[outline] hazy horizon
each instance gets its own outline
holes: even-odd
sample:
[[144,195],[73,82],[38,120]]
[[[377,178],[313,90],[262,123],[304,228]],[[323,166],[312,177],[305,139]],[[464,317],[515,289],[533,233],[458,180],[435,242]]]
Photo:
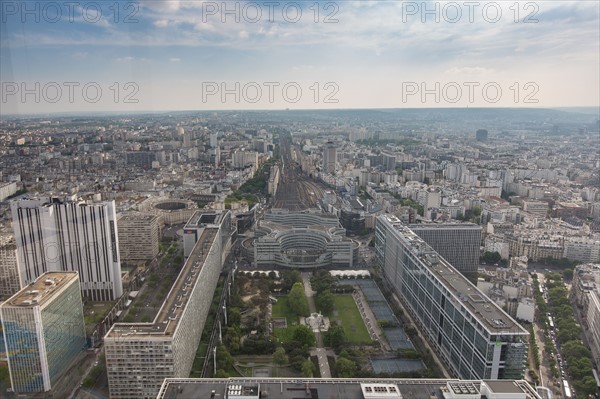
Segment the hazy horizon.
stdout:
[[211,1],[150,0],[130,1],[121,0],[108,3],[84,3],[70,7],[60,2],[1,2],[0,70],[2,114],[76,112],[172,112],[178,110],[242,110],[493,107],[546,108],[600,106],[600,52],[600,3],[595,1],[486,2],[336,1],[289,2]]

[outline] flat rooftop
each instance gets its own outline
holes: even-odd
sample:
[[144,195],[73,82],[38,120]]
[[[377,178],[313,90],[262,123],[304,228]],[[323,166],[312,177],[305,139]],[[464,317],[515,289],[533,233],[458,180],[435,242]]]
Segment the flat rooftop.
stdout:
[[472,223],[421,223],[417,224],[409,224],[408,227],[412,230],[424,230],[428,229],[437,230],[454,230],[458,229],[471,230],[482,230],[482,227],[476,224]]
[[223,212],[219,211],[214,211],[210,212],[204,211],[198,211],[194,213],[194,214],[185,225],[183,229],[190,228],[208,227],[212,226],[217,227],[222,223]]
[[[444,399],[443,390],[447,389],[447,383],[464,385],[472,387],[479,393],[483,381],[469,381],[438,379],[331,379],[255,378],[205,379],[176,379],[166,378],[156,399],[209,399],[214,390],[215,398],[226,398],[225,394],[231,392],[231,387],[238,392],[245,392],[245,388],[258,388],[262,397],[282,399],[328,399],[332,398],[355,399],[376,398],[433,399]],[[499,398],[514,397],[509,394],[521,393],[532,399],[540,399],[533,388],[529,387],[526,381],[518,381],[507,380],[503,381],[484,381],[496,394],[500,394]],[[253,389],[247,397],[253,397],[256,393]],[[398,388],[398,392],[394,392],[394,388]]]
[[399,219],[393,216],[385,215],[384,217],[401,235],[406,246],[412,254],[420,260],[432,273],[457,299],[463,305],[472,313],[477,320],[493,334],[502,335],[502,334],[513,335],[517,334],[528,335],[529,333],[473,284],[406,225],[402,224]]
[[54,297],[61,288],[67,285],[74,280],[78,280],[78,272],[47,272],[39,276],[37,280],[22,289],[6,301],[2,306],[10,306],[29,307],[40,306],[49,301]]
[[106,335],[108,337],[128,337],[138,335],[172,336],[175,331],[180,319],[189,299],[189,294],[196,283],[208,254],[211,247],[218,233],[218,227],[203,229],[201,234],[190,255],[182,269],[153,322],[149,323],[115,323]]
[[145,213],[139,213],[135,212],[137,213],[124,213],[119,215],[119,221],[149,221],[154,219],[158,219],[159,217],[158,215]]

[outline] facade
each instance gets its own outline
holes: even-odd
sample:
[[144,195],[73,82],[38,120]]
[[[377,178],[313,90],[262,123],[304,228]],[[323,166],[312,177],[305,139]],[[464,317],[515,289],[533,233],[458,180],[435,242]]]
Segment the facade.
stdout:
[[126,261],[150,260],[158,256],[159,248],[160,234],[162,223],[160,216],[156,215],[136,213],[122,214],[118,219],[117,223],[119,235],[119,244],[121,260]]
[[322,172],[325,174],[334,174],[336,169],[337,153],[337,148],[333,142],[328,142],[324,145],[323,152],[323,165]]
[[487,141],[488,137],[488,131],[485,129],[478,129],[476,132],[476,140],[479,141]]
[[596,363],[600,363],[600,264],[593,264],[589,264],[579,265],[575,268],[572,287],[576,302],[581,311],[583,326],[587,336],[591,351]]
[[144,399],[155,398],[165,378],[187,378],[190,373],[224,260],[223,254],[228,251],[231,244],[231,223],[230,212],[226,211],[220,218],[220,225],[207,225],[198,232],[198,238],[192,251],[153,322],[143,323],[115,323],[104,338],[106,362],[110,395],[111,399]]
[[206,399],[210,398],[255,399],[270,397],[279,399],[314,398],[375,399],[478,399],[482,398],[499,399],[541,399],[536,390],[523,380],[508,380],[500,381],[482,380],[422,379],[365,379],[313,378],[309,379],[257,378],[203,379],[187,378],[185,379],[166,379],[156,399]]
[[587,316],[587,327],[589,328],[590,346],[596,363],[600,362],[600,288],[598,290],[591,292],[589,298],[589,302]]
[[0,182],[0,201],[3,201],[17,192],[17,184],[16,182],[12,182],[6,183]]
[[73,363],[85,348],[86,342],[82,300],[77,272],[49,272],[43,274],[35,281],[0,305],[0,311],[7,353],[12,389],[18,393],[48,392],[56,385],[57,380],[69,370]]
[[136,151],[132,152],[126,152],[126,161],[128,165],[134,165],[146,169],[150,169],[152,166],[152,162],[157,161],[155,152],[141,151]]
[[385,280],[398,295],[439,357],[453,374],[466,379],[518,379],[523,377],[526,365],[529,333],[473,285],[421,238],[394,216],[382,215],[377,218],[375,242],[376,256],[385,276]]
[[123,294],[121,274],[117,220],[114,201],[99,202],[45,197],[20,200],[11,203],[14,230],[17,247],[21,281],[22,286],[29,284],[46,271],[78,271],[83,296],[93,301],[113,301]]
[[336,217],[318,212],[289,212],[278,210],[266,213],[255,233],[255,238],[249,238],[242,243],[245,254],[253,263],[257,267],[288,267],[304,269],[325,267],[348,268],[354,267],[358,256],[359,243],[345,237],[346,232]]
[[412,224],[408,227],[425,241],[429,245],[442,257],[461,273],[476,273],[479,263],[482,227],[472,223],[453,223],[451,224]]
[[15,238],[11,235],[0,235],[0,298],[5,297],[9,297],[13,295],[21,289],[21,285],[19,273],[19,269],[16,245]]
[[581,239],[569,239],[564,241],[564,257],[570,260],[577,260],[586,263],[593,263],[600,262],[600,241],[589,239],[579,238]]

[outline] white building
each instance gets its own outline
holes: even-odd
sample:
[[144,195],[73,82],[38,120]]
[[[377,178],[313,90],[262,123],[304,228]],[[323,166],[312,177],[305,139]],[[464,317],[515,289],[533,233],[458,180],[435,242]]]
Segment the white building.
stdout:
[[2,183],[0,181],[0,201],[4,201],[7,198],[13,195],[17,192],[17,186],[16,182]]
[[204,326],[223,264],[224,256],[229,250],[231,242],[231,213],[227,210],[220,216],[218,225],[208,224],[199,229],[196,244],[153,322],[127,323],[115,323],[104,337],[106,362],[110,395],[111,399],[126,399],[155,398],[165,378],[187,378],[191,370]]
[[123,295],[117,223],[114,201],[100,202],[44,197],[39,198],[14,201],[11,204],[14,231],[17,248],[20,271],[21,285],[24,286],[34,281],[42,274],[49,271],[78,271],[83,295],[93,301],[112,301]]

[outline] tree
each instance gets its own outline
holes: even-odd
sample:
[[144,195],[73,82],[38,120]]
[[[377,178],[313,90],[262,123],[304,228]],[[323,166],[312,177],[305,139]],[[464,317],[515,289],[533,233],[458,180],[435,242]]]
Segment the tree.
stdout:
[[237,307],[231,307],[228,311],[228,321],[230,325],[234,325],[235,326],[239,325],[241,320],[240,309]]
[[357,366],[355,362],[351,360],[344,357],[340,357],[337,361],[335,366],[338,378],[351,378],[355,376],[357,370]]
[[334,298],[333,294],[329,291],[324,291],[316,297],[316,304],[318,309],[325,315],[329,315],[333,312],[334,308]]
[[229,378],[229,374],[224,370],[219,368],[214,376],[216,378]]
[[292,287],[288,296],[288,305],[291,311],[295,313],[298,316],[308,316],[309,311],[308,307],[308,303],[304,291],[304,287],[302,283],[296,282]]
[[297,270],[285,270],[281,272],[282,286],[281,285],[282,290],[287,292],[288,291],[292,288],[294,284],[302,281],[301,275],[299,271]]
[[217,367],[225,370],[233,368],[234,363],[234,359],[227,349],[224,345],[220,345],[217,349],[216,355],[217,359]]
[[501,259],[501,255],[497,252],[492,252],[486,251],[483,256],[483,260],[487,263],[493,264],[499,262]]
[[569,268],[568,268],[563,271],[563,276],[565,280],[572,280],[573,278],[573,269]]
[[306,359],[302,364],[301,370],[303,378],[304,377],[309,378],[313,377],[313,364],[311,360],[310,359]]
[[288,356],[287,356],[284,348],[282,347],[278,347],[275,351],[273,355],[273,360],[276,364],[281,366],[286,365],[289,361]]
[[334,348],[338,350],[346,343],[346,339],[345,332],[342,326],[338,325],[332,325],[329,329],[324,336],[324,341],[325,345]]
[[298,341],[301,345],[309,347],[313,347],[315,344],[315,338],[313,333],[311,329],[305,325],[298,325],[295,330],[293,334],[293,340]]

